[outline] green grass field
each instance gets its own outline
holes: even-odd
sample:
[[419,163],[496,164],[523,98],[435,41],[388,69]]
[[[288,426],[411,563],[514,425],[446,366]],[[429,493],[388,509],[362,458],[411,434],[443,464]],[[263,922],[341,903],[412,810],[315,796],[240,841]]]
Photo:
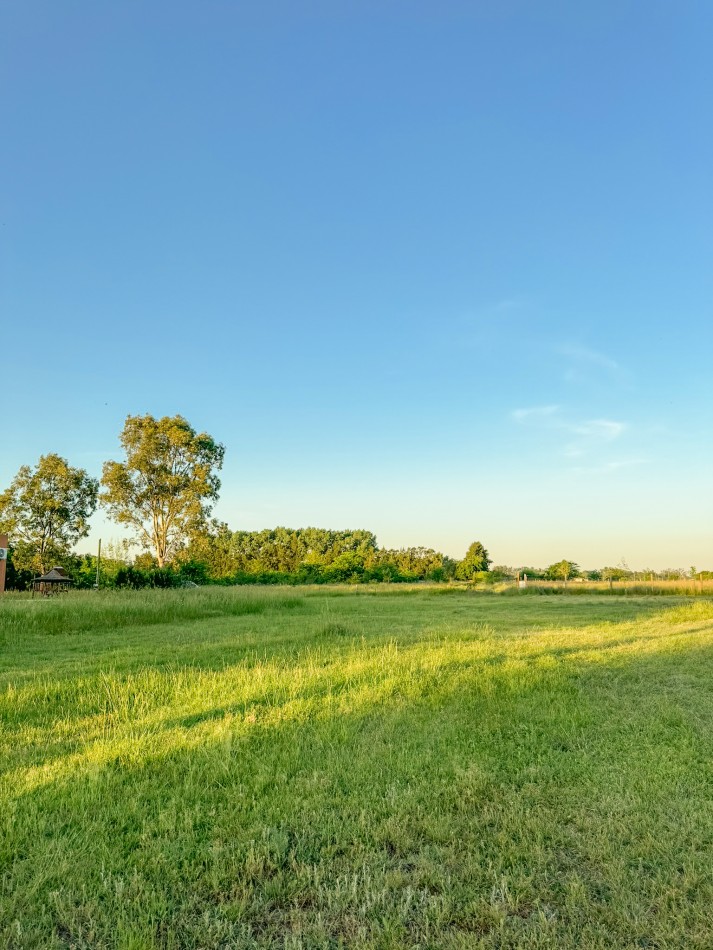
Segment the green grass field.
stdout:
[[79,595],[48,601],[6,597],[0,604],[0,680],[2,771],[0,790],[0,945],[4,948],[412,948],[711,948],[713,944],[713,601],[660,597],[518,597],[424,589],[361,588],[288,591],[239,589]]

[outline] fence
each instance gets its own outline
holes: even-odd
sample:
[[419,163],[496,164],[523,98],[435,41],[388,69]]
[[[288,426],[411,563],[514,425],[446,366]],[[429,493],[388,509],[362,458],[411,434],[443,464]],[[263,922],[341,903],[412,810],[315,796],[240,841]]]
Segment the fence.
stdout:
[[510,582],[513,590],[530,591],[544,593],[566,592],[575,594],[596,593],[628,595],[626,594],[649,595],[665,594],[683,596],[713,596],[713,580],[681,579],[668,580],[646,579],[645,575],[624,580],[611,580],[592,581],[579,578],[562,581],[528,579],[525,587],[519,589],[517,581]]

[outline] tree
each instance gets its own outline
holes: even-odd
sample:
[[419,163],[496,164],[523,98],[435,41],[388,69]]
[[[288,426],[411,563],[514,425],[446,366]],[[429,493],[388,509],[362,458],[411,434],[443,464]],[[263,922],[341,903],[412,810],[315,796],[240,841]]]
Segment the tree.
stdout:
[[222,468],[225,448],[206,433],[198,434],[182,416],[156,418],[148,415],[127,417],[119,439],[127,457],[124,462],[109,461],[104,464],[101,483],[103,488],[100,500],[114,520],[133,529],[139,543],[153,553],[160,568],[172,559],[188,536],[206,524],[220,487],[216,471]]
[[624,580],[630,577],[631,573],[628,568],[620,566],[613,567],[611,566],[606,566],[601,569],[601,578],[610,582],[611,587],[611,581]]
[[10,590],[23,591],[28,589],[31,585],[33,578],[37,572],[23,567],[18,568],[15,562],[15,551],[11,546],[8,551],[6,570],[6,589]]
[[551,565],[547,569],[544,576],[548,579],[553,580],[562,579],[566,584],[569,579],[580,576],[580,567],[574,562],[566,560],[561,561]]
[[464,580],[471,580],[475,574],[487,571],[490,564],[490,559],[488,553],[481,542],[476,541],[470,545],[463,560],[458,565],[455,576],[459,579]]
[[64,562],[70,555],[72,547],[89,533],[89,519],[96,509],[97,504],[98,482],[83,469],[70,467],[66,460],[55,453],[40,457],[37,467],[22,466],[7,490],[0,494],[0,531],[9,535],[13,541],[12,561],[16,569],[44,573],[55,564]]

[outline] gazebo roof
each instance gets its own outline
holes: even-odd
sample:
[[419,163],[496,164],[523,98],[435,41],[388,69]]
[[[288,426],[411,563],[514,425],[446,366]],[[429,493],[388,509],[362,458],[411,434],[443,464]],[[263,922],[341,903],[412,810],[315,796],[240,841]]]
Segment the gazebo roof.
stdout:
[[61,567],[56,566],[42,576],[34,579],[38,581],[53,583],[62,582],[68,583],[72,580]]

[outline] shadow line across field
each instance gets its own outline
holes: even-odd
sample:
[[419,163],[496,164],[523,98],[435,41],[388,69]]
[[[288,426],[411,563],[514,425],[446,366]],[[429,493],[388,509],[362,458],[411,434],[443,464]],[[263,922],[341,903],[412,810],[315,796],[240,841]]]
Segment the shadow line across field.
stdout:
[[[38,745],[17,743],[5,760],[0,779],[20,790],[71,780],[86,766],[94,773],[106,764],[131,762],[139,756],[160,759],[175,750],[194,750],[211,740],[211,729],[219,728],[245,743],[254,735],[280,729],[293,720],[303,725],[324,718],[353,715],[381,715],[408,702],[426,707],[479,696],[482,703],[506,693],[528,694],[549,689],[579,692],[582,683],[630,673],[633,665],[650,655],[658,665],[695,650],[705,657],[710,646],[698,646],[695,640],[713,626],[707,621],[701,630],[634,632],[629,622],[606,629],[576,630],[574,643],[561,644],[566,631],[509,639],[510,650],[501,650],[499,640],[424,641],[405,645],[390,643],[377,649],[372,643],[348,644],[338,651],[306,650],[294,657],[279,655],[271,662],[255,658],[215,670],[172,667],[146,668],[112,679],[102,674],[83,682],[84,697],[76,699],[62,736],[55,741],[38,732]],[[19,734],[29,725],[41,726],[47,707],[62,697],[62,687],[48,694],[46,685],[26,686],[13,697],[11,715],[5,718],[6,735]],[[169,714],[183,705],[185,715]],[[224,702],[231,693],[240,699]]]

